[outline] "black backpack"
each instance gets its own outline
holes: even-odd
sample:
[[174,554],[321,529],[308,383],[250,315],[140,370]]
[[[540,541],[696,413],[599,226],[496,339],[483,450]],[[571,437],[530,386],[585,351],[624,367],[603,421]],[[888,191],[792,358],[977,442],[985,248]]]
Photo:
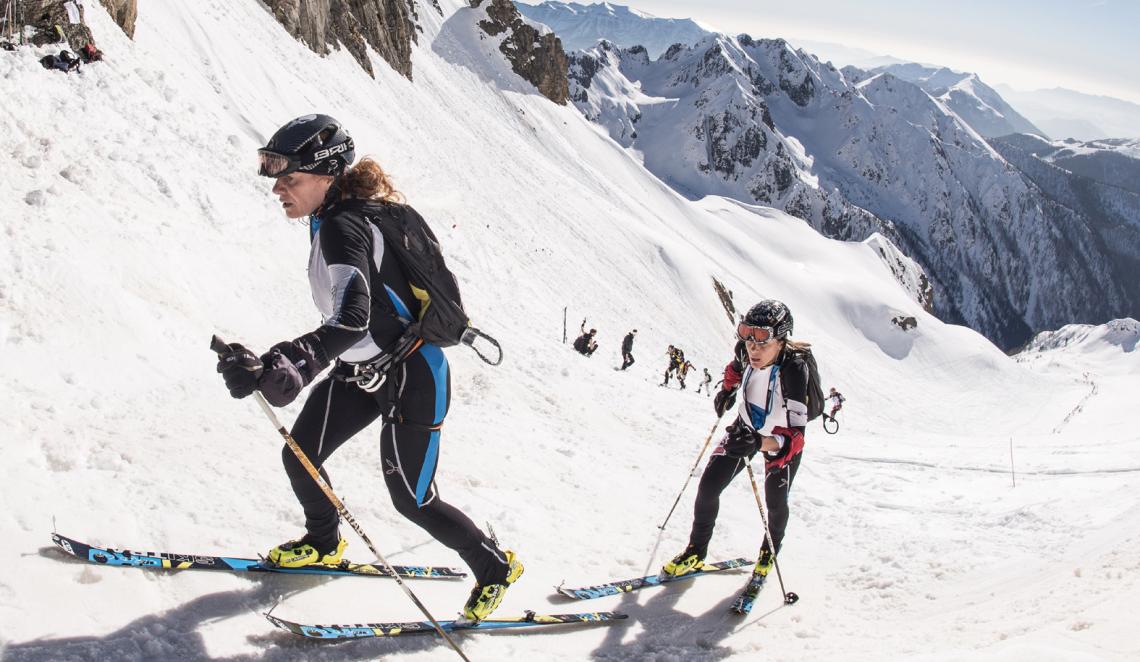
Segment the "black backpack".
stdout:
[[[372,206],[371,210],[381,213],[370,215],[371,220],[379,229],[384,237],[385,247],[394,251],[407,277],[414,296],[421,302],[419,319],[411,325],[406,333],[414,334],[428,343],[443,347],[465,344],[472,347],[485,362],[494,365],[501,363],[502,351],[497,341],[472,326],[463,306],[457,280],[446,264],[437,239],[425,220],[412,208],[404,205],[384,203]],[[473,345],[481,337],[487,339],[498,351],[498,359],[492,362]]]
[[808,421],[814,420],[822,414],[825,406],[825,398],[821,386],[821,382],[816,361],[810,348],[798,349],[789,348],[787,358],[802,360],[808,369],[807,400],[806,404]]

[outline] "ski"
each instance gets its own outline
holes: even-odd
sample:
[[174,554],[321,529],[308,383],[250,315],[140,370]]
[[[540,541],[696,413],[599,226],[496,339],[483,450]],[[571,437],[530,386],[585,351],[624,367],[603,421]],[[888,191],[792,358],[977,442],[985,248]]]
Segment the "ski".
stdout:
[[[407,634],[433,634],[435,630],[430,621],[421,621],[335,625],[305,625],[282,619],[267,613],[266,617],[272,624],[293,634],[313,639],[334,640],[397,636]],[[628,618],[627,614],[612,612],[594,612],[546,615],[527,611],[523,616],[491,619],[475,622],[452,620],[439,621],[441,628],[447,632],[497,630],[572,624],[593,624],[611,622]]]
[[765,583],[766,579],[766,575],[754,573],[751,577],[747,585],[731,606],[730,611],[736,614],[745,615],[750,613],[754,603]]
[[[285,574],[300,574],[336,576],[391,577],[391,573],[382,565],[343,562],[336,565],[313,564],[299,568],[283,568],[271,565],[260,559],[160,552],[142,552],[93,546],[53,532],[52,541],[70,555],[97,564],[104,565],[178,571],[183,570],[217,570],[235,572],[265,572]],[[466,577],[466,573],[459,569],[436,566],[414,566],[400,565],[392,567],[401,578],[432,579],[458,579]]]
[[743,558],[737,558],[730,560],[706,564],[699,570],[675,578],[664,576],[660,574],[612,582],[593,586],[578,588],[567,588],[560,585],[556,588],[560,594],[566,597],[580,600],[591,599],[628,592],[647,587],[657,586],[733,569],[752,564],[751,560]]

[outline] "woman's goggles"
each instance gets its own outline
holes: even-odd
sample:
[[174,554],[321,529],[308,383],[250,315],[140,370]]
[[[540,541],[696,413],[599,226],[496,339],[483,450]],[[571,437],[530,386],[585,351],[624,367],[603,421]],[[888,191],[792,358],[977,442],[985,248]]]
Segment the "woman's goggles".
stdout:
[[258,149],[259,169],[258,174],[262,176],[273,178],[277,178],[296,171],[301,167],[302,163],[301,159],[296,156],[287,156],[263,149]]
[[740,340],[759,345],[764,345],[771,341],[774,337],[774,332],[771,327],[763,326],[751,326],[740,322],[737,327],[737,335]]

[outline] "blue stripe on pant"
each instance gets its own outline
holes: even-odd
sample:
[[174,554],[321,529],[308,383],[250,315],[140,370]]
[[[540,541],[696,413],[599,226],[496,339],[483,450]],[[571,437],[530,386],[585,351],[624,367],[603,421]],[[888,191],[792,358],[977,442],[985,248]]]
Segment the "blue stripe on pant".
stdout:
[[[434,488],[434,479],[440,455],[441,433],[426,427],[442,423],[447,413],[450,398],[449,371],[443,352],[436,346],[425,345],[398,368],[400,414],[412,425],[386,424],[381,432],[380,450],[385,482],[394,505],[399,512],[463,558],[480,584],[502,583],[508,571],[501,552],[465,514],[440,499]],[[313,388],[291,433],[318,468],[344,443],[380,417],[387,408],[387,388],[371,395],[350,383],[326,379]],[[305,512],[307,531],[318,540],[335,542],[338,528],[338,513],[293,455],[285,448],[282,457],[295,493]]]

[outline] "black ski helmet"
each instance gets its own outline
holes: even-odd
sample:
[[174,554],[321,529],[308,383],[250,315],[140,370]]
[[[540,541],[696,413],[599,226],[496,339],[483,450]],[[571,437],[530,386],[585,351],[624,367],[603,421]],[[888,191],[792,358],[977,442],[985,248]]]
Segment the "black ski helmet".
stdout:
[[764,300],[752,306],[744,316],[742,322],[749,326],[772,328],[772,335],[777,339],[783,339],[792,334],[793,330],[793,318],[791,312],[785,304],[777,300]]
[[321,114],[312,114],[299,117],[282,126],[271,138],[266,146],[258,151],[259,159],[259,175],[275,178],[295,172],[329,176],[336,176],[344,172],[353,161],[355,156],[353,140],[338,121],[330,116]]

